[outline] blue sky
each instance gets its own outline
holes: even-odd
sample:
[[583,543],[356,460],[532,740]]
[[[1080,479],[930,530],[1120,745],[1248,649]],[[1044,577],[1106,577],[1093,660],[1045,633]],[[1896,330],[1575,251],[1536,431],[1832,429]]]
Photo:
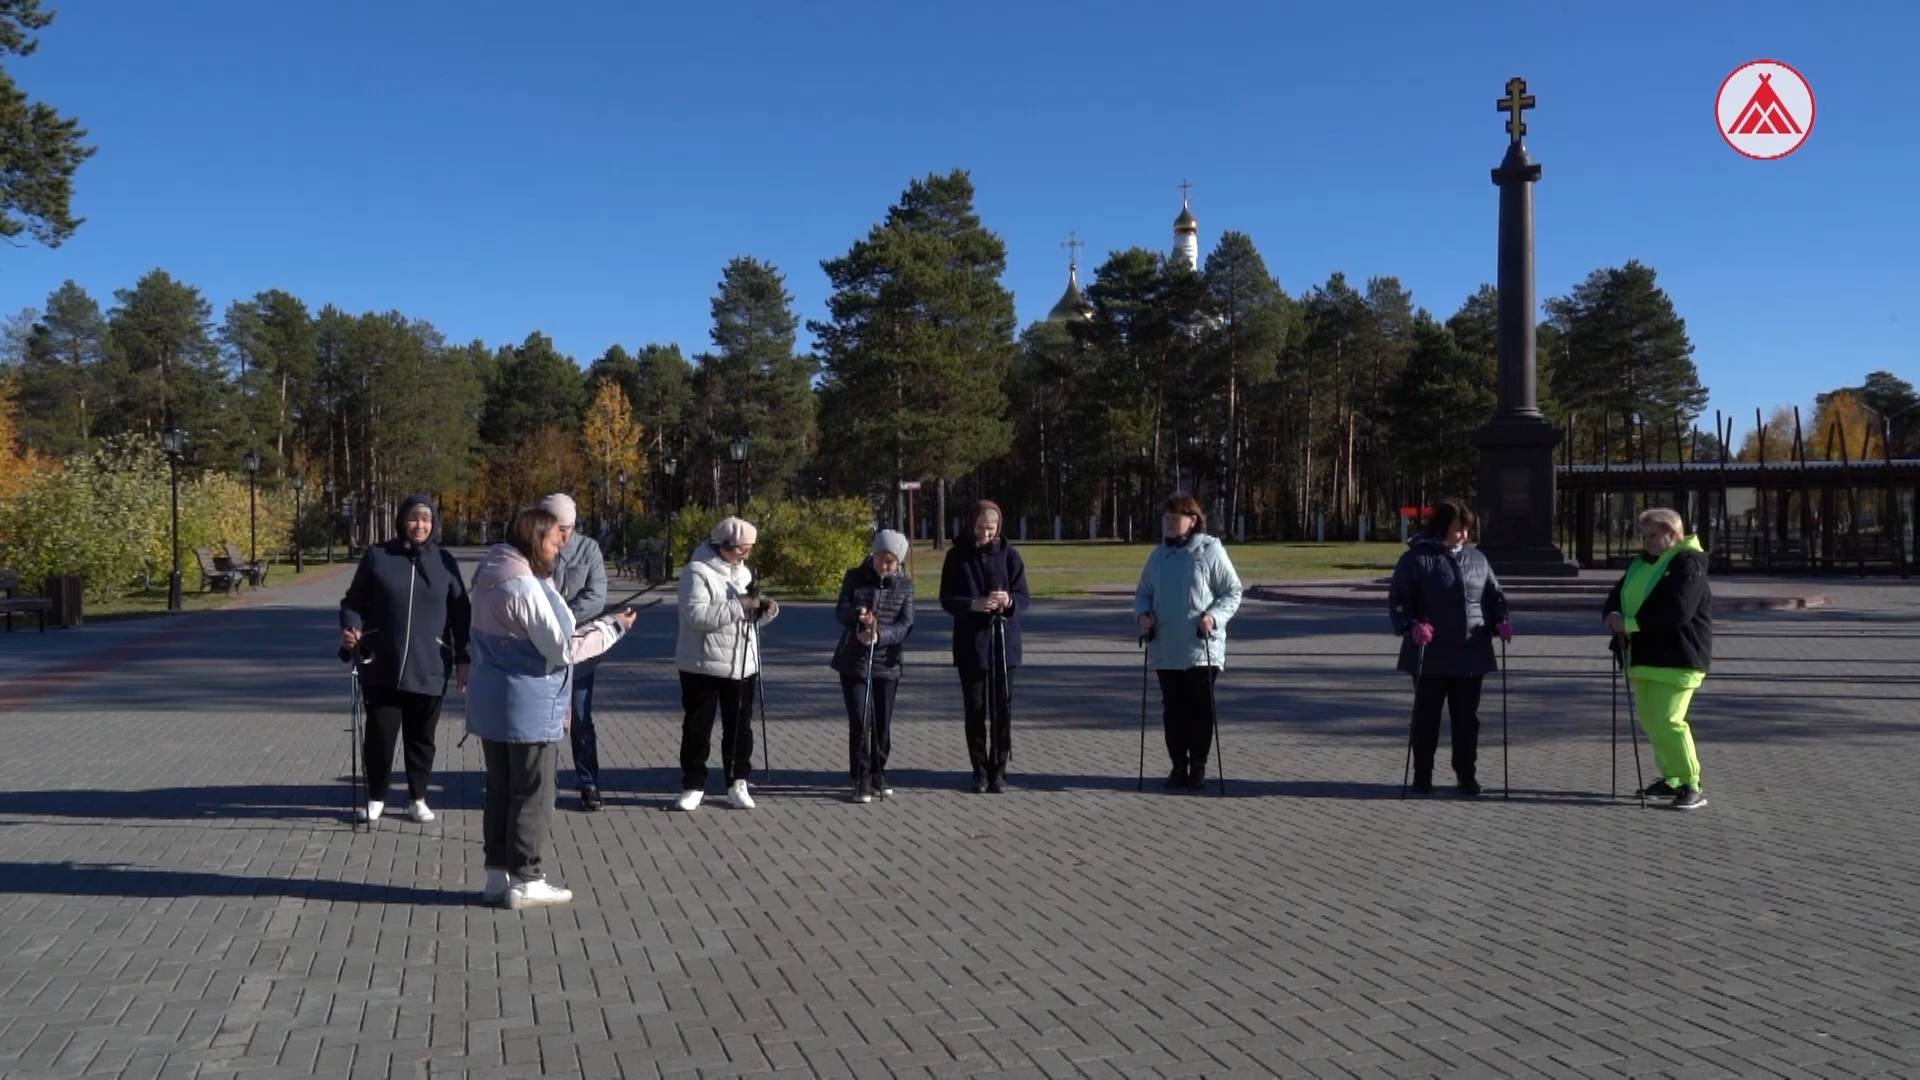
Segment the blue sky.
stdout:
[[[818,267],[877,222],[911,177],[958,166],[972,170],[984,219],[1008,241],[1008,275],[1023,322],[1043,315],[1062,291],[1067,230],[1087,240],[1086,265],[1131,244],[1168,247],[1182,178],[1191,178],[1204,253],[1227,227],[1249,232],[1286,288],[1296,294],[1332,273],[1398,275],[1419,303],[1444,316],[1494,271],[1496,191],[1487,176],[1506,140],[1493,102],[1514,73],[1538,96],[1527,141],[1545,173],[1537,192],[1540,296],[1562,294],[1590,270],[1636,258],[1654,265],[1687,321],[1713,405],[1746,417],[1883,368],[1920,380],[1914,243],[1920,232],[1920,77],[1913,74],[1920,16],[1909,4],[1580,4],[1365,4],[736,4],[654,15],[647,4],[351,1],[324,4],[55,2],[60,14],[35,56],[8,64],[27,91],[82,119],[100,150],[78,176],[76,208],[89,222],[63,248],[0,251],[0,314],[38,303],[66,277],[103,301],[157,265],[200,287],[216,307],[270,286],[356,311],[395,308],[436,323],[453,339],[508,343],[540,328],[585,364],[614,342],[678,341],[690,355],[708,346],[709,300],[726,259],[749,253],[781,267],[803,318],[823,318],[826,281]],[[1820,107],[1812,138],[1790,158],[1764,163],[1736,155],[1714,130],[1713,96],[1728,71],[1757,56],[1787,60],[1810,79]]]

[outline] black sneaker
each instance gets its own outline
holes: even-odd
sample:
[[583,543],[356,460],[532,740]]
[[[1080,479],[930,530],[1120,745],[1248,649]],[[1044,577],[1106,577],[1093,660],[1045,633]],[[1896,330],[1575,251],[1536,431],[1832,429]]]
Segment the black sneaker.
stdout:
[[1433,793],[1434,787],[1430,778],[1422,778],[1416,777],[1409,788],[1411,793],[1421,795],[1429,795]]
[[1674,798],[1680,793],[1675,789],[1663,778],[1635,793],[1641,797],[1654,798]]
[[603,807],[603,799],[596,785],[585,785],[579,789],[579,796],[582,810],[588,812],[600,811]]
[[1680,811],[1694,810],[1706,807],[1708,803],[1702,792],[1695,788],[1683,785],[1679,790],[1671,805],[1672,809]]
[[1456,787],[1460,795],[1467,798],[1474,798],[1481,794],[1482,788],[1474,778],[1462,778],[1457,781]]
[[1005,789],[1004,784],[1004,769],[994,769],[989,771],[986,789],[987,793],[1001,794]]
[[1188,790],[1203,790],[1206,786],[1206,768],[1204,764],[1198,764],[1190,767],[1187,771],[1184,787]]
[[1163,786],[1168,789],[1177,789],[1182,788],[1186,785],[1187,777],[1187,769],[1183,766],[1174,766]]
[[974,768],[973,775],[972,791],[976,794],[983,794],[988,792],[988,782],[985,770],[978,768]]

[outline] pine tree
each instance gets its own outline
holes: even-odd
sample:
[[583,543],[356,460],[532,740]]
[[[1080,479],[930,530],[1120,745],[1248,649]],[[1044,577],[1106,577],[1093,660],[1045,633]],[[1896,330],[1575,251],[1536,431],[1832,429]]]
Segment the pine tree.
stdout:
[[792,299],[776,266],[748,257],[737,257],[728,263],[711,304],[713,353],[701,356],[712,434],[703,449],[714,462],[728,457],[726,447],[741,434],[750,439],[746,473],[752,486],[784,497],[814,451],[815,417],[811,384],[816,368],[813,358],[794,351],[799,320],[792,310]]
[[1550,299],[1545,303],[1552,325],[1563,338],[1555,347],[1551,391],[1562,407],[1591,415],[1608,414],[1615,430],[1626,430],[1638,413],[1650,428],[1656,424],[1669,431],[1677,417],[1683,425],[1691,423],[1704,409],[1709,392],[1700,383],[1685,325],[1665,291],[1657,286],[1655,270],[1634,260],[1621,267],[1594,271],[1566,297]]
[[305,302],[277,288],[257,293],[251,300],[234,302],[228,309],[222,337],[231,358],[235,379],[250,404],[250,427],[269,445],[266,449],[275,460],[285,462],[291,454],[289,443],[302,421],[301,406],[316,367],[316,331]]
[[1240,465],[1246,446],[1245,386],[1262,384],[1273,377],[1278,351],[1285,334],[1289,300],[1269,271],[1251,238],[1242,232],[1227,231],[1206,259],[1203,271],[1212,311],[1218,319],[1215,338],[1216,369],[1224,367],[1225,428],[1227,449],[1224,517],[1219,527],[1228,531],[1240,512]]
[[[83,145],[86,133],[73,118],[63,117],[47,103],[30,101],[5,69],[0,69],[0,240],[10,241],[24,232],[49,247],[58,247],[84,221],[71,214],[72,179],[80,164],[94,153],[94,148]],[[40,10],[40,0],[0,0],[0,58],[8,54],[24,57],[34,52],[39,42],[30,33],[47,27],[55,13]]]
[[236,433],[226,431],[219,423],[228,386],[222,378],[210,328],[211,308],[198,290],[157,269],[145,274],[133,288],[115,291],[116,306],[108,318],[108,376],[115,384],[114,400],[102,414],[102,427],[108,432],[138,431],[153,434],[174,423],[188,432],[192,456],[211,463],[223,457]]
[[[821,263],[833,288],[829,321],[813,323],[825,376],[820,392],[822,450],[837,477],[875,480],[937,479],[944,481],[963,476],[1006,449],[1011,437],[1004,383],[1015,351],[1013,298],[999,281],[1005,269],[1005,244],[975,214],[973,182],[964,170],[913,180],[883,221],[840,257]],[[872,494],[877,484],[848,485]]]
[[1423,313],[1412,324],[1411,353],[1385,394],[1384,406],[1395,434],[1394,462],[1418,499],[1468,494],[1473,490],[1478,454],[1471,441],[1472,434],[1491,418],[1497,405],[1496,362],[1483,352],[1460,348],[1452,332]]
[[96,301],[70,279],[49,295],[46,312],[30,326],[19,375],[18,392],[22,417],[21,430],[29,447],[60,458],[89,448],[105,392],[106,321]]
[[584,374],[571,358],[557,352],[551,339],[536,330],[519,345],[499,348],[494,376],[487,390],[481,425],[482,438],[494,448],[516,446],[537,430],[548,427],[575,430],[585,402]]

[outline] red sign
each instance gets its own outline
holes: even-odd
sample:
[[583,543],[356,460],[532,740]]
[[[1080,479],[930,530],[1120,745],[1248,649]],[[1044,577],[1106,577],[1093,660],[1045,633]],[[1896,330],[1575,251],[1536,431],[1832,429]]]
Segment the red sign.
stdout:
[[1741,66],[1725,77],[1716,98],[1716,125],[1729,145],[1745,156],[1768,161],[1794,152],[1810,135],[1815,119],[1815,102],[1809,83],[1798,70],[1780,60],[1758,59]]
[[1399,514],[1404,517],[1424,519],[1432,513],[1432,506],[1415,506],[1407,505],[1399,507]]

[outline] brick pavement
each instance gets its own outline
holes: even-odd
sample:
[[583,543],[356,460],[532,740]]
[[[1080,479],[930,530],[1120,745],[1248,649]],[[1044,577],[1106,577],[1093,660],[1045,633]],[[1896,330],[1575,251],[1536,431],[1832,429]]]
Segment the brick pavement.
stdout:
[[[797,604],[767,633],[773,762],[756,811],[667,812],[679,734],[669,604],[651,609],[599,678],[607,812],[555,816],[555,876],[578,893],[572,907],[520,914],[478,907],[480,758],[476,742],[457,748],[459,701],[449,700],[432,825],[385,821],[371,837],[346,828],[346,675],[331,659],[331,604],[343,582],[286,583],[257,605],[200,617],[0,715],[0,1073],[9,1076],[791,1076],[1816,1077],[1920,1074],[1920,848],[1910,776],[1920,715],[1920,591],[1910,583],[1834,583],[1831,609],[1726,617],[1715,672],[1695,704],[1711,808],[1690,817],[1609,800],[1609,672],[1588,619],[1521,611],[1512,660],[1512,801],[1398,800],[1408,694],[1379,613],[1250,603],[1239,620],[1220,692],[1229,798],[1160,793],[1158,733],[1149,734],[1147,793],[1135,793],[1140,681],[1123,605],[1107,601],[1039,605],[1017,701],[1013,794],[971,796],[942,614],[924,611],[900,705],[891,804],[844,801],[845,742],[824,607]],[[1490,684],[1483,716],[1482,779],[1500,779],[1498,687]],[[1623,725],[1619,788],[1634,784]]]

